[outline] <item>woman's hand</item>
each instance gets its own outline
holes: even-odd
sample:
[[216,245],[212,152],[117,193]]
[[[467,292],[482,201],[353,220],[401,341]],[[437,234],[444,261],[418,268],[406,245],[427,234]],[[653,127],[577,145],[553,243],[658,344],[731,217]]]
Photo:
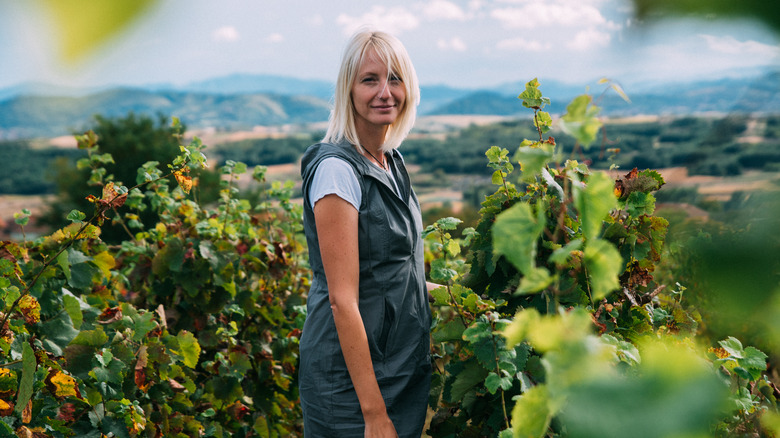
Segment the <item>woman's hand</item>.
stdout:
[[398,436],[394,426],[388,415],[386,413],[370,416],[364,416],[365,424],[365,429],[364,438],[397,438]]

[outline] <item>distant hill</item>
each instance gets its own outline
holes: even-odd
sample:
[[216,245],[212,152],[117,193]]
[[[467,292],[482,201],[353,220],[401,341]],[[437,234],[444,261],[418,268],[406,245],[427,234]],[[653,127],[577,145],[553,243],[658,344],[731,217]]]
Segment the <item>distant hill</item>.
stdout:
[[304,95],[245,94],[229,95],[172,91],[153,92],[139,89],[122,88],[101,92],[82,97],[61,97],[19,96],[0,103],[0,139],[10,139],[66,135],[86,129],[95,115],[110,117],[124,116],[129,112],[154,115],[159,113],[168,116],[178,116],[189,128],[213,127],[226,130],[250,129],[258,125],[273,125],[316,122],[326,120],[329,112],[327,101]]
[[[124,115],[131,111],[142,114],[177,116],[191,128],[215,128],[225,130],[250,129],[255,126],[319,122],[327,120],[333,85],[325,81],[266,75],[237,74],[179,86],[167,85],[150,85],[146,87],[87,90],[54,87],[46,84],[25,84],[0,90],[0,140],[67,135],[84,130],[96,114],[111,117]],[[540,78],[542,92],[553,100],[547,110],[554,114],[562,113],[571,98],[588,90],[598,98],[605,115],[626,116],[641,114],[688,114],[742,112],[780,113],[780,72],[765,72],[748,79],[743,77],[674,84],[645,84],[641,87],[625,87],[632,103],[624,102],[613,90],[601,95],[607,86],[595,84],[572,85]],[[516,97],[524,88],[524,82],[516,82],[485,89],[462,89],[441,85],[421,86],[422,101],[417,113],[423,115],[489,115],[510,116],[527,113]]]
[[235,74],[192,83],[178,87],[173,87],[178,91],[197,93],[220,94],[231,95],[246,94],[305,95],[312,96],[326,101],[330,99],[333,93],[334,84],[328,81],[295,78],[275,75],[251,74]]
[[[768,72],[750,79],[734,78],[675,84],[657,84],[653,87],[646,86],[635,92],[630,88],[624,89],[631,101],[627,102],[606,85],[590,85],[589,93],[597,98],[604,92],[599,103],[605,115],[626,116],[645,114],[664,115],[678,115],[712,113],[780,113],[780,72]],[[485,91],[476,91],[431,110],[430,114],[482,114],[509,116],[527,112],[519,103],[517,97],[525,88],[524,83],[511,83]],[[540,80],[542,93],[551,99],[551,105],[545,109],[550,112],[560,114],[565,111],[565,107],[574,96],[587,92],[585,87],[574,87],[553,81],[544,82]]]

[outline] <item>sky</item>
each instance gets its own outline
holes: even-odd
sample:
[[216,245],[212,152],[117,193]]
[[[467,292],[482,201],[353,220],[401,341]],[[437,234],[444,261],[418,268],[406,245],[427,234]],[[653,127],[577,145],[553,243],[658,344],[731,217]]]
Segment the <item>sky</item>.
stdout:
[[63,61],[57,54],[57,38],[50,20],[26,1],[0,0],[0,89],[30,81],[75,87],[164,84],[180,85],[235,73],[268,74],[334,81],[344,43],[356,29],[367,25],[396,34],[408,49],[422,85],[446,85],[462,88],[490,87],[537,78],[542,82],[553,79],[571,84],[585,83],[604,77],[633,86],[661,81],[683,81],[744,74],[766,67],[780,68],[780,35],[753,21],[675,20],[651,24],[636,22],[630,0],[397,0],[393,2],[341,0],[161,0],[131,26],[76,63]]

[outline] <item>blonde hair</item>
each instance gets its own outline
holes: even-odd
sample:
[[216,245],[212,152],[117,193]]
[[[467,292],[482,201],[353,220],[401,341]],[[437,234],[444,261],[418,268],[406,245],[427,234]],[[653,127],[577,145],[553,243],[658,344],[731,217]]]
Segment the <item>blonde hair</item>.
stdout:
[[329,119],[328,128],[323,141],[337,143],[345,139],[361,150],[362,146],[359,140],[355,124],[355,109],[351,96],[351,91],[360,67],[366,57],[373,53],[388,69],[388,76],[395,74],[402,80],[406,93],[404,105],[394,123],[389,126],[381,150],[385,152],[397,148],[406,137],[415,123],[417,107],[420,99],[420,94],[417,75],[407,52],[403,45],[396,37],[382,31],[364,30],[355,34],[348,42],[342,60],[335,88],[334,100]]

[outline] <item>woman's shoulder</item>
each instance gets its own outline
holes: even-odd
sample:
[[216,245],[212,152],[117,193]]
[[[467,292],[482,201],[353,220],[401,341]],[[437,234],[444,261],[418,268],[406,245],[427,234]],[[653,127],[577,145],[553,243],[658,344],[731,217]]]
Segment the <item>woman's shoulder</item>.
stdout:
[[306,174],[310,169],[314,169],[319,166],[322,161],[329,158],[338,158],[354,167],[361,166],[360,156],[352,145],[347,142],[334,143],[326,142],[321,142],[309,146],[305,152],[301,161],[301,170],[302,174]]

